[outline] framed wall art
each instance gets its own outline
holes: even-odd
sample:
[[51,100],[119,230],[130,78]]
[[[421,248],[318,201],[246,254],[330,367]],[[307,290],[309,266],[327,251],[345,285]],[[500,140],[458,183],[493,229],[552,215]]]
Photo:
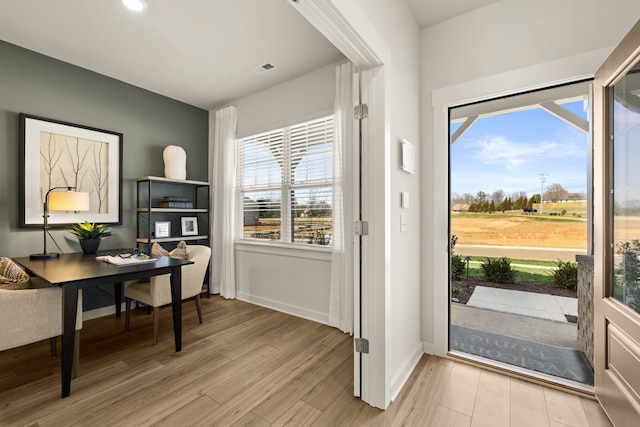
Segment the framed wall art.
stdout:
[[198,224],[197,217],[181,217],[182,236],[189,236],[198,235]]
[[156,221],[155,224],[155,238],[159,239],[162,238],[169,238],[171,235],[171,222],[169,221]]
[[41,227],[43,223],[43,203],[48,190],[55,187],[71,187],[78,191],[90,193],[90,210],[86,212],[50,212],[48,226],[65,226],[76,222],[85,221],[108,224],[122,224],[122,156],[123,134],[115,132],[19,113],[20,160],[19,169],[19,227]]

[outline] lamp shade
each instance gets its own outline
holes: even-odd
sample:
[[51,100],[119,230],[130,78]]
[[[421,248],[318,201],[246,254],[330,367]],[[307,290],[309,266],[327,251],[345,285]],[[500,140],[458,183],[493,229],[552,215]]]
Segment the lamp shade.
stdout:
[[89,197],[89,193],[85,192],[65,191],[52,191],[49,195],[48,209],[51,211],[88,211],[90,208]]

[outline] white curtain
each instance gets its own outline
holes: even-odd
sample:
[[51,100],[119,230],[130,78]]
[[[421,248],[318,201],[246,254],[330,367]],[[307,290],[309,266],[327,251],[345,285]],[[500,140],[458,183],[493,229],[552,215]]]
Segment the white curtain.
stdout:
[[350,62],[337,66],[335,71],[336,83],[334,107],[334,162],[333,209],[333,235],[332,242],[333,246],[329,314],[329,324],[338,328],[347,333],[353,333],[354,299],[354,253],[353,246],[355,242],[353,228],[355,217],[353,202],[355,194],[354,187],[356,128],[354,118],[354,107],[356,103],[357,88],[354,84],[354,66]]
[[219,292],[222,297],[232,299],[236,297],[234,237],[235,221],[236,142],[237,109],[233,106],[229,106],[209,114],[210,129],[214,129],[209,138],[209,149],[210,157],[209,161],[210,179],[213,183],[213,194],[210,200],[212,205],[210,210],[214,214],[211,228],[212,244],[212,264],[210,281],[213,285],[213,293]]

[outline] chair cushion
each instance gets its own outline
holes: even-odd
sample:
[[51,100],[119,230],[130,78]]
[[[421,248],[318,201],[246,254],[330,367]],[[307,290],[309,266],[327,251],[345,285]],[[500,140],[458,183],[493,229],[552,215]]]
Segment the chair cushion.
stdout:
[[180,241],[175,249],[168,251],[161,246],[157,242],[152,245],[151,253],[152,257],[165,256],[171,257],[184,260],[188,260],[188,255],[187,246],[185,241]]
[[18,290],[28,288],[30,284],[29,275],[19,266],[9,258],[5,257],[0,257],[0,289]]

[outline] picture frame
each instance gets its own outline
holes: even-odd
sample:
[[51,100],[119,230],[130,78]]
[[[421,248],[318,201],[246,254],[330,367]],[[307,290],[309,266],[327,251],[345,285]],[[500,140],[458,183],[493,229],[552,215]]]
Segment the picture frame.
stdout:
[[182,236],[189,236],[198,235],[198,221],[197,217],[181,217],[181,222]]
[[51,212],[47,223],[51,227],[62,227],[78,222],[88,221],[94,223],[122,225],[122,161],[123,133],[116,132],[20,113],[19,118],[19,227],[43,227],[43,203],[48,190],[55,187],[72,187],[77,191],[90,193],[90,210],[86,212]]
[[171,222],[169,221],[156,221],[155,224],[155,233],[154,235],[156,239],[167,238],[171,237]]

